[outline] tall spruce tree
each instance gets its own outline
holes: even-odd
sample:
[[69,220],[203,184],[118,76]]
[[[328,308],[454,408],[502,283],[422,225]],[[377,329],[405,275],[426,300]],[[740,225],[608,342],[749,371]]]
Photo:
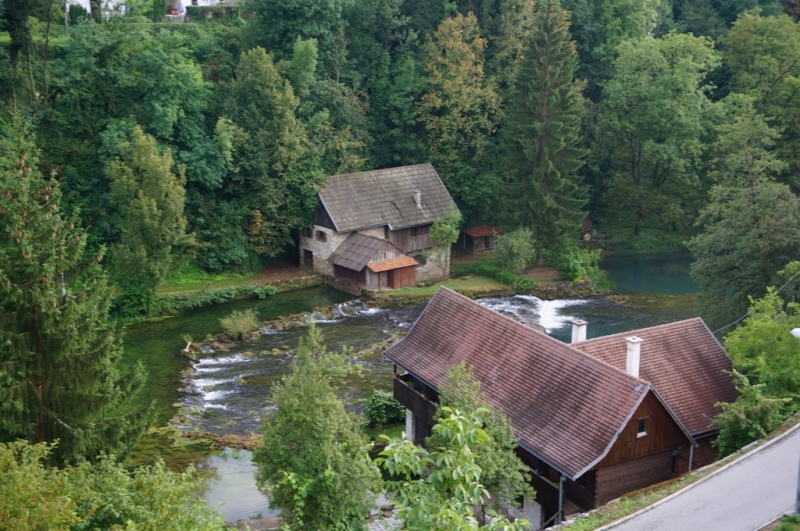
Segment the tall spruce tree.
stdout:
[[574,75],[577,64],[575,45],[570,39],[568,13],[553,0],[549,0],[536,14],[533,30],[517,63],[511,94],[508,102],[507,125],[501,132],[505,166],[505,203],[509,224],[532,228],[537,242],[548,248],[571,229],[576,229],[586,213],[582,209],[587,201],[585,188],[576,172],[583,165],[585,153],[580,147],[580,112]]
[[70,462],[80,455],[90,459],[103,452],[123,453],[132,448],[150,422],[150,410],[120,414],[144,382],[144,371],[139,365],[131,374],[120,376],[114,366],[122,351],[120,337],[107,321],[112,289],[100,264],[103,254],[86,256],[86,234],[75,221],[62,217],[59,207],[61,194],[58,181],[43,177],[37,167],[39,155],[32,142],[32,133],[17,115],[0,138],[0,443],[23,438],[34,443],[60,441],[51,458],[57,463]]
[[126,313],[133,314],[146,312],[151,308],[158,286],[164,282],[182,251],[188,250],[194,243],[194,236],[186,234],[187,221],[184,215],[185,193],[185,178],[181,166],[177,175],[173,171],[173,159],[170,151],[160,155],[155,138],[142,132],[141,128],[136,125],[130,142],[123,143],[120,147],[120,155],[111,162],[107,171],[111,181],[111,198],[120,213],[121,241],[113,247],[114,269],[119,284],[123,292],[122,299]]

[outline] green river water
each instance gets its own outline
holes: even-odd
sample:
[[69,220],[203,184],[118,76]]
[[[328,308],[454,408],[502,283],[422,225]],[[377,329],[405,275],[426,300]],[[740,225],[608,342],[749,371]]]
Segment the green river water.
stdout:
[[[309,311],[316,307],[341,304],[342,312],[329,321],[317,315],[317,322],[331,350],[345,344],[354,350],[353,361],[363,367],[363,377],[350,379],[340,393],[349,409],[358,409],[361,400],[377,389],[390,389],[392,367],[380,358],[387,341],[408,331],[425,304],[375,310],[358,303],[348,303],[351,296],[322,287],[277,294],[264,300],[251,299],[187,312],[165,320],[150,322],[130,327],[125,335],[125,368],[142,359],[149,372],[148,388],[138,399],[140,406],[155,402],[162,426],[179,411],[183,414],[172,424],[184,429],[244,435],[257,431],[261,416],[271,410],[270,387],[288,371],[298,338],[305,333],[304,328],[280,332],[264,331],[257,341],[223,352],[204,352],[196,363],[179,354],[185,344],[180,335],[189,334],[196,340],[221,331],[219,320],[235,309],[256,308],[262,320]],[[588,337],[596,337],[694,316],[696,287],[688,276],[689,256],[677,255],[666,257],[610,257],[601,264],[616,285],[614,295],[542,302],[534,296],[492,297],[479,301],[484,305],[526,323],[537,323],[559,340],[569,341],[571,320],[578,317],[589,321]],[[267,500],[255,487],[249,451],[214,452],[163,430],[148,435],[132,458],[135,463],[147,462],[159,455],[175,470],[193,463],[209,478],[203,495],[214,507],[222,502],[221,511],[230,522],[258,514],[271,515]]]

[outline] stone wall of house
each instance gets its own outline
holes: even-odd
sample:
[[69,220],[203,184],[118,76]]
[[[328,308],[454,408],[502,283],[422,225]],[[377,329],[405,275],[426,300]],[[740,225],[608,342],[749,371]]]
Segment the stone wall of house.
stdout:
[[[428,283],[436,282],[449,278],[450,268],[450,253],[449,249],[444,251],[444,255],[442,263],[443,267],[440,267],[438,257],[439,253],[432,248],[424,251],[428,255],[426,264],[422,266],[418,266],[416,272],[416,282]],[[415,255],[420,253],[414,253]]]
[[[313,254],[313,270],[332,277],[334,275],[333,266],[327,259],[335,250],[349,235],[349,233],[339,234],[334,230],[317,225],[314,225],[312,237],[306,237],[301,235],[299,243],[300,263],[300,267],[309,267],[304,262],[304,250],[310,250]],[[317,231],[325,233],[326,237],[326,241],[320,241],[317,237]]]

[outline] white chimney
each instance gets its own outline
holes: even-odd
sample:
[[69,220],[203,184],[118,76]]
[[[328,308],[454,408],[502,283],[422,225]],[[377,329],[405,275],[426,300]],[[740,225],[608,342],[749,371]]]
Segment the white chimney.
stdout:
[[421,191],[419,190],[414,190],[413,193],[413,197],[417,208],[421,208]]
[[637,378],[639,377],[640,362],[641,354],[641,343],[644,341],[640,338],[635,336],[625,338],[627,342],[626,372],[631,375]]
[[587,328],[588,322],[579,319],[572,321],[572,336],[571,343],[575,343],[587,340],[586,339],[587,333]]

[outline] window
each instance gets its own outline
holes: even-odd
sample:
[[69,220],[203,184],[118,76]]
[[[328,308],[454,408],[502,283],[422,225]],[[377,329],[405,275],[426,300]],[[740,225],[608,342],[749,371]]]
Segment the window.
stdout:
[[487,250],[488,249],[492,247],[492,237],[490,236],[486,236],[484,239],[484,246]]
[[322,242],[326,242],[327,240],[327,235],[324,231],[318,230],[316,232],[316,239]]
[[427,263],[427,258],[422,254],[418,254],[412,257],[418,261],[417,267],[421,267],[426,265]]
[[302,230],[302,236],[305,237],[310,238],[313,236],[313,232],[311,227],[304,227]]
[[639,437],[643,437],[647,435],[647,418],[641,418],[643,419],[638,419],[637,424],[637,438]]
[[429,226],[421,226],[417,227],[414,227],[410,229],[410,235],[413,237],[424,235],[429,233]]
[[585,489],[588,487],[588,479],[586,475],[585,475],[580,478],[579,478],[578,482],[579,486]]

